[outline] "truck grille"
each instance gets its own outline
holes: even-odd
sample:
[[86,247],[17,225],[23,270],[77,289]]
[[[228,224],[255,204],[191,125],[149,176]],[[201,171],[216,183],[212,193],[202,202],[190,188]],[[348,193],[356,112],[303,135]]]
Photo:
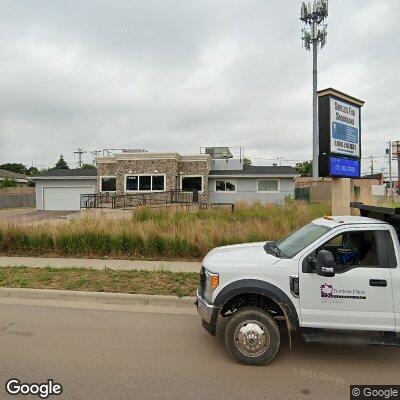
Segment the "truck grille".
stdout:
[[199,290],[199,293],[202,297],[204,294],[206,283],[206,276],[204,267],[202,266],[200,270]]

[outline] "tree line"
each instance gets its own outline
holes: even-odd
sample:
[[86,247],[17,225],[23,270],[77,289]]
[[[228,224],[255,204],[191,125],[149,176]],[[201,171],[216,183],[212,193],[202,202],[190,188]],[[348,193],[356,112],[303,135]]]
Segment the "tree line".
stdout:
[[[34,166],[28,167],[21,163],[5,163],[0,165],[0,169],[29,176],[33,176],[38,174],[40,172],[38,168]],[[58,169],[69,169],[69,165],[65,160],[63,154],[60,154],[59,158],[54,166],[46,169],[42,169],[41,171],[51,170]],[[80,168],[83,169],[94,169],[95,167],[93,164],[83,163]]]
[[[34,166],[28,167],[21,163],[8,163],[0,164],[0,169],[28,176],[36,176],[39,172],[44,171],[58,169],[70,169],[68,164],[65,160],[62,153],[54,166],[49,168],[40,170]],[[14,179],[6,179],[1,181],[0,182],[0,187],[16,187],[18,182]],[[83,163],[80,168],[83,169],[94,169],[95,167],[93,164]]]

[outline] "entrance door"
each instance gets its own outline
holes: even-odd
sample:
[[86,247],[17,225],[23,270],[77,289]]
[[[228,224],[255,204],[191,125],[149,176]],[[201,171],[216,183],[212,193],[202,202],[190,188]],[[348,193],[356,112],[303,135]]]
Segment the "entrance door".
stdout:
[[[391,269],[388,253],[387,240],[392,241],[390,231],[383,229],[360,229],[343,232],[330,239],[324,244],[313,250],[301,260],[299,272],[300,284],[301,325],[305,327],[393,331],[395,330],[394,310],[392,292]],[[334,277],[323,277],[315,273],[303,272],[303,263],[313,262],[320,249],[328,250],[333,254],[336,264]]]

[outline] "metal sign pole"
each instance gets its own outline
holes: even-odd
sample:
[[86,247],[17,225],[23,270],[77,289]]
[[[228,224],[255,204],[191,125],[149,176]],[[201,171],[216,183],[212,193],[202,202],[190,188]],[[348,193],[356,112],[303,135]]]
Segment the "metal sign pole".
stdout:
[[304,22],[305,26],[302,31],[302,41],[307,51],[312,49],[313,57],[313,110],[312,114],[313,120],[312,124],[313,130],[313,170],[312,174],[313,178],[319,178],[319,170],[318,166],[319,162],[319,143],[318,120],[318,108],[317,85],[317,71],[318,49],[319,45],[322,49],[326,44],[327,32],[327,26],[324,22],[328,15],[328,0],[319,0],[318,2],[314,1],[313,6],[309,1],[307,5],[304,1],[301,6],[300,20]]
[[392,153],[392,146],[391,141],[388,142],[389,148],[388,148],[389,166],[389,200],[391,201],[393,197],[392,188],[392,167],[391,163]]
[[[319,145],[318,124],[318,120],[317,85],[317,67],[318,47],[318,43],[315,39],[312,44],[313,46],[313,178],[318,179],[319,175],[318,163]],[[315,26],[315,22],[313,22],[311,29],[314,33],[316,27]]]

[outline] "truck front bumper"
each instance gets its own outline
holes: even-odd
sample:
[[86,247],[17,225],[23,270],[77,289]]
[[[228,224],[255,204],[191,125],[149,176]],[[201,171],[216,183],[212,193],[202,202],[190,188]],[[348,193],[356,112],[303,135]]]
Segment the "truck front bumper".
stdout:
[[212,335],[216,335],[216,329],[217,319],[219,312],[220,308],[215,306],[207,301],[207,300],[200,295],[197,290],[197,308],[198,312],[202,318],[202,324],[205,329]]

